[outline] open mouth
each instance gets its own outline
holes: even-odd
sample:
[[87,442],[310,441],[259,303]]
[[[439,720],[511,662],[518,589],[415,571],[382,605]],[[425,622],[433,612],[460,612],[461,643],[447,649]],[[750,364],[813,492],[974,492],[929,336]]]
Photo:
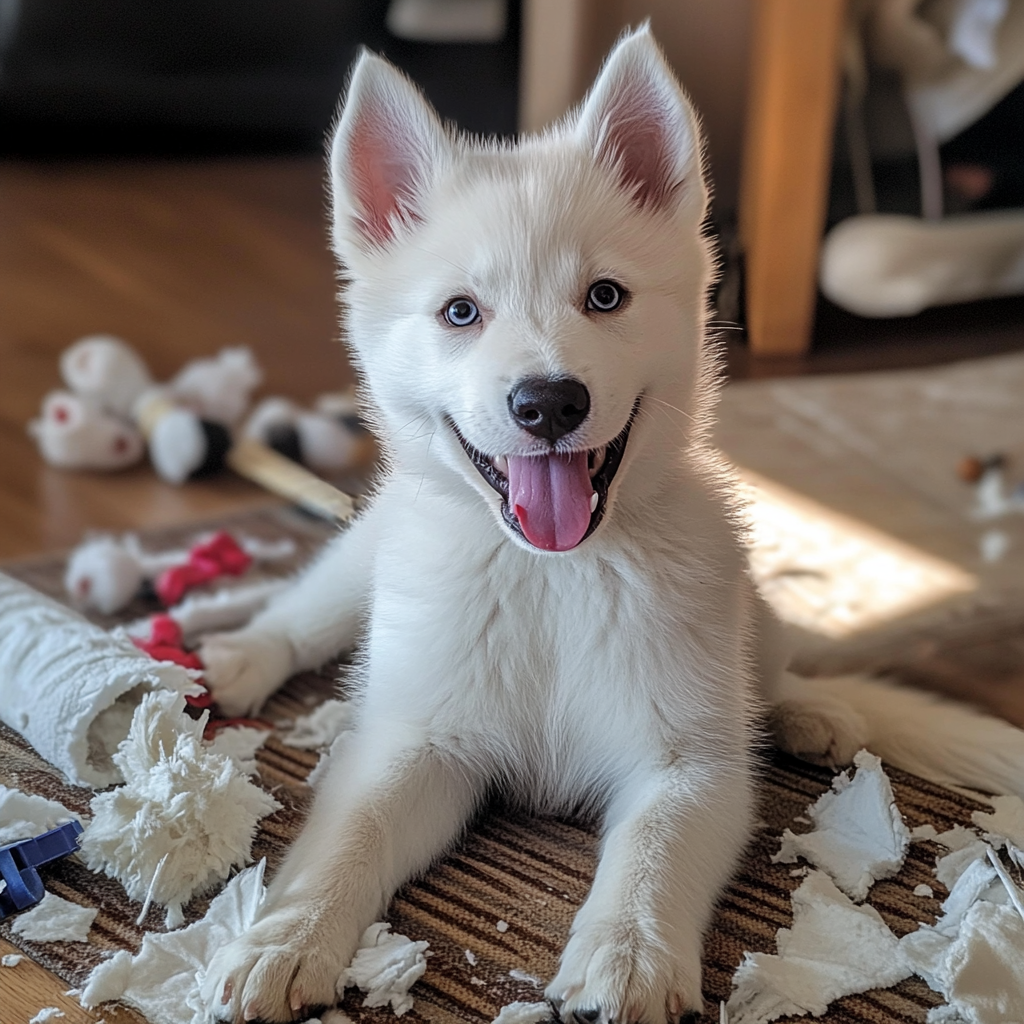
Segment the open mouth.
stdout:
[[533,546],[546,551],[565,551],[574,548],[594,532],[605,514],[610,486],[622,461],[631,428],[640,406],[639,396],[622,431],[607,444],[594,449],[530,456],[487,456],[467,441],[453,423],[452,428],[469,458],[484,480],[502,497],[501,512],[506,524]]

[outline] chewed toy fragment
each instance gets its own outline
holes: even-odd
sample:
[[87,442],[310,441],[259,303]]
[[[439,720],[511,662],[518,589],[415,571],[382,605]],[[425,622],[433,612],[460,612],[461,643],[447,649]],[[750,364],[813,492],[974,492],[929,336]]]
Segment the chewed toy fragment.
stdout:
[[78,905],[48,891],[38,905],[14,918],[11,928],[14,933],[29,941],[42,942],[56,941],[77,942],[87,942],[89,932],[98,913],[98,909]]
[[49,1021],[66,1016],[58,1007],[45,1007],[38,1012],[29,1022],[29,1024],[45,1024]]
[[354,706],[351,701],[327,700],[321,704],[311,713],[296,719],[291,730],[282,736],[282,741],[285,745],[302,749],[316,749],[331,746],[338,736],[354,728]]
[[894,876],[903,864],[911,836],[895,803],[890,783],[877,757],[862,749],[853,759],[857,770],[852,781],[845,771],[833,779],[833,789],[821,796],[808,812],[816,827],[813,831],[798,835],[787,829],[783,835],[780,850],[771,860],[775,863],[792,863],[801,857],[827,872],[841,889],[855,900],[863,901],[874,881]]
[[823,1014],[831,1001],[842,996],[893,985],[911,975],[911,969],[900,952],[899,941],[873,907],[855,905],[822,871],[813,871],[793,894],[793,926],[779,929],[777,936],[778,955],[747,952],[733,979],[734,990],[727,1004],[728,1019],[734,1024],[764,1024],[785,1015]]
[[140,1011],[147,1020],[167,1024],[207,1024],[211,1020],[206,1007],[215,1005],[212,997],[207,1004],[201,991],[207,965],[215,952],[251,926],[264,895],[263,876],[265,864],[263,860],[232,878],[211,903],[205,917],[188,927],[166,933],[146,932],[136,956],[125,949],[98,965],[90,975],[79,998],[83,1006],[91,1009],[108,1000],[120,1000]]
[[345,988],[354,986],[366,993],[362,1006],[369,1008],[390,1005],[396,1016],[401,1016],[412,1008],[414,1001],[408,990],[426,971],[425,952],[429,945],[427,941],[414,942],[405,936],[390,933],[391,924],[376,922],[366,929],[360,941],[360,945],[350,965],[339,980],[339,992]]
[[1009,842],[1018,847],[1024,847],[1024,801],[1013,795],[990,797],[995,812],[990,813],[976,811],[972,813],[972,819],[979,828],[986,830],[985,839],[998,849]]
[[555,1020],[555,1014],[550,1004],[546,1002],[530,1002],[516,1001],[502,1007],[498,1016],[494,1019],[493,1024],[538,1024],[542,1021]]
[[203,741],[206,714],[195,720],[182,714],[185,699],[171,692],[148,693],[136,711],[127,737],[113,758],[126,780],[122,787],[96,795],[92,802],[93,819],[81,842],[82,855],[88,867],[120,880],[131,899],[166,905],[168,928],[182,924],[182,906],[194,895],[225,879],[232,869],[247,865],[259,820],[281,806],[269,794],[251,782],[236,761],[237,752]]
[[12,968],[18,965],[24,958],[24,956],[20,954],[5,954],[0,959],[0,966]]
[[36,836],[72,820],[81,821],[80,817],[59,802],[51,800],[0,784],[0,846]]
[[914,888],[913,893],[915,896],[931,898],[934,896],[934,891],[931,886],[921,883]]

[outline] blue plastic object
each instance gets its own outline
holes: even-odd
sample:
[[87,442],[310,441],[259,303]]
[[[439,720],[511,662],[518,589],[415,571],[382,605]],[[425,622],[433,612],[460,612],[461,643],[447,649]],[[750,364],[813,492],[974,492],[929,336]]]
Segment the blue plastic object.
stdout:
[[0,920],[30,907],[42,900],[45,890],[37,869],[41,866],[76,852],[79,846],[79,837],[83,831],[83,826],[75,819],[43,834],[0,847],[0,877],[7,885],[0,894]]

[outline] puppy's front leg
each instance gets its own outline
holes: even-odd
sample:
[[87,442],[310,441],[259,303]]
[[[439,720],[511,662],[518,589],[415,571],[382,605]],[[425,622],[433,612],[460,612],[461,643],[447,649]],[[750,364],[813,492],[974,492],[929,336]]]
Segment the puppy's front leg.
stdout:
[[382,914],[396,888],[440,855],[464,827],[483,789],[466,769],[426,742],[408,737],[403,741],[380,730],[355,738],[350,748],[331,763],[307,823],[269,889],[263,908],[251,929],[218,952],[209,965],[201,992],[209,1011],[234,1020],[288,1021],[302,1017],[303,1007],[333,1005],[339,977],[351,961],[363,930]]
[[298,578],[243,629],[207,637],[198,651],[205,667],[204,677],[222,711],[229,715],[253,714],[288,677],[299,671],[316,668],[353,644],[368,598],[377,531],[376,511],[372,508],[327,545],[317,559]]
[[730,876],[748,834],[752,787],[745,771],[733,769],[708,779],[715,769],[706,765],[684,765],[677,763],[632,781],[616,795],[609,810],[600,860],[592,890],[577,915],[557,975],[546,991],[548,998],[561,1005],[562,1019],[570,1024],[659,1024],[702,1010],[701,979],[702,938],[719,892]]

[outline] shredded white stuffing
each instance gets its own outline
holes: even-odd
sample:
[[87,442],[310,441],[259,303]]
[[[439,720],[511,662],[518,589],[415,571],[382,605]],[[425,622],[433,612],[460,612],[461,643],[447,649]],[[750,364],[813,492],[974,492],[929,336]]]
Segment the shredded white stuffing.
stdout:
[[973,812],[972,819],[977,826],[985,831],[985,839],[998,849],[1010,842],[1019,847],[1024,847],[1024,801],[1014,795],[990,797],[995,813]]
[[413,999],[408,990],[426,971],[426,958],[424,954],[429,945],[427,941],[414,942],[404,935],[390,934],[390,924],[378,922],[366,929],[360,941],[360,945],[350,965],[342,975],[340,985],[346,988],[354,986],[367,993],[362,1005],[371,1008],[390,1004],[396,1016],[400,1016],[413,1007]]
[[475,986],[483,986],[486,984],[484,980],[479,978],[475,976],[471,976],[470,983]]
[[81,821],[80,817],[58,802],[0,785],[0,846],[2,846],[39,835],[71,820]]
[[986,856],[971,863],[960,876],[942,906],[943,915],[934,926],[923,925],[900,941],[901,950],[917,974],[947,999],[948,1005],[929,1012],[929,1024],[998,1024],[1024,1020],[1024,960],[1019,953],[1024,946],[1024,917],[1018,907],[1023,897],[989,847]]
[[29,1022],[29,1024],[44,1024],[49,1021],[66,1016],[58,1007],[47,1007],[40,1010]]
[[503,920],[499,920],[496,924],[496,928],[500,933],[504,933],[508,930],[509,926],[507,922]]
[[89,933],[99,909],[78,905],[47,891],[39,903],[31,909],[15,917],[11,927],[13,932],[30,941],[43,942],[52,941],[87,942]]
[[915,896],[926,897],[930,898],[934,896],[934,891],[931,886],[921,883],[914,888],[913,893]]
[[280,807],[275,799],[251,782],[237,764],[238,746],[230,757],[226,750],[236,743],[248,750],[253,737],[226,738],[209,745],[202,737],[207,715],[194,720],[183,714],[184,699],[171,691],[147,693],[136,712],[128,735],[113,756],[126,784],[92,799],[93,820],[81,838],[81,854],[88,867],[119,879],[132,899],[145,902],[143,914],[150,899],[167,907],[167,927],[178,927],[183,921],[182,907],[195,893],[204,892],[227,877],[231,870],[247,864],[258,821]]
[[541,979],[520,969],[513,969],[509,972],[509,976],[515,980],[527,983],[537,987],[541,987],[542,983]]
[[498,1016],[494,1019],[493,1024],[539,1024],[539,1022],[551,1019],[554,1015],[550,1004],[543,1002],[528,1002],[516,1001],[502,1007]]
[[304,749],[317,749],[331,746],[340,735],[353,729],[354,725],[354,707],[350,701],[328,700],[321,704],[311,713],[296,719],[291,730],[282,737],[282,742],[288,746]]
[[0,966],[12,968],[18,965],[24,958],[24,956],[20,954],[5,954],[0,959]]
[[463,952],[467,961],[471,966],[475,966],[477,963],[477,958],[474,953],[467,949]]
[[266,863],[262,862],[236,875],[212,901],[205,917],[186,928],[166,933],[145,933],[137,956],[123,949],[93,969],[79,998],[83,1006],[90,1009],[109,1000],[120,1000],[140,1011],[147,1019],[165,1024],[208,1024],[209,1020],[201,992],[206,966],[215,952],[251,926],[264,895],[263,878]]
[[798,835],[787,829],[783,835],[779,852],[772,858],[773,862],[791,863],[801,857],[827,872],[841,889],[855,900],[863,900],[874,881],[894,876],[903,864],[910,839],[910,834],[895,803],[890,783],[877,757],[862,749],[855,757],[856,773],[853,780],[844,771],[834,779],[832,791],[823,794],[808,812],[816,827],[813,831]]
[[853,904],[822,871],[812,871],[793,895],[793,928],[780,928],[777,935],[778,954],[746,953],[733,978],[734,991],[727,1004],[729,1020],[736,1024],[764,1024],[784,1015],[822,1014],[833,999],[875,988],[892,986],[912,973],[900,951],[899,942],[874,907]]

